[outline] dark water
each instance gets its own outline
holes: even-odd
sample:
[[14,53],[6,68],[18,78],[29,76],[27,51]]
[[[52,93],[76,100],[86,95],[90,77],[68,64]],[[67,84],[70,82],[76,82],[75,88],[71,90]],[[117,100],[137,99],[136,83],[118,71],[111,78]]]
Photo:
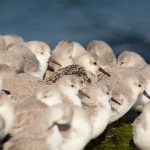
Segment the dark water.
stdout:
[[141,54],[149,63],[150,61],[150,0],[0,0],[0,34],[5,34],[14,33],[18,34],[22,36],[27,40],[41,40],[46,42],[53,48],[57,42],[63,39],[70,39],[78,41],[82,44],[85,45],[91,40],[95,39],[104,40],[108,42],[115,50],[116,54],[119,54],[122,50],[127,49],[136,51]]

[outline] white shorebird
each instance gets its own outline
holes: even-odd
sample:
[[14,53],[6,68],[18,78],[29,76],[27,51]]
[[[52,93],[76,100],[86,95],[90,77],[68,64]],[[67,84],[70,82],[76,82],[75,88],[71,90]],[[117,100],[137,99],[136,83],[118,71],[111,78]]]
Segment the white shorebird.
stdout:
[[117,59],[119,65],[123,67],[136,67],[138,69],[146,66],[147,64],[143,57],[137,53],[135,52],[127,51],[122,52],[118,57],[118,61]]
[[[50,48],[46,43],[39,41],[32,41],[24,43],[25,46],[30,49],[33,54],[35,54],[36,57],[39,62],[39,73],[37,73],[39,78],[41,78],[42,79],[47,69],[49,61],[51,55],[50,52],[51,52]],[[37,76],[36,74],[35,76]]]
[[59,42],[55,48],[52,53],[52,57],[63,66],[54,65],[56,66],[54,66],[55,70],[56,70],[62,67],[67,67],[65,66],[72,65],[74,62],[74,60],[84,53],[86,52],[86,51],[82,45],[77,42],[68,40],[63,40]]
[[[142,72],[140,73],[142,74],[144,78],[146,83],[145,87],[145,91],[149,94],[150,94],[150,90],[149,75],[150,77],[149,72],[149,68],[148,70],[149,66],[148,65],[142,56],[135,52],[127,51],[125,51],[121,53],[118,58],[118,63],[121,67],[134,69],[134,71],[138,72]],[[142,94],[141,94],[138,99],[134,106],[133,105],[134,110],[139,111],[141,112],[145,104],[149,101],[150,101],[148,97],[147,95],[147,97]]]
[[24,72],[29,73],[33,75],[38,74],[35,76],[39,77],[38,73],[40,70],[39,66],[40,64],[38,60],[37,60],[35,55],[25,46],[22,44],[13,44],[8,47],[8,51],[4,53],[1,53],[1,54],[3,58],[2,60],[1,58],[1,64],[6,64],[14,69],[19,73],[20,72]]
[[[2,36],[6,44],[6,46],[8,46],[12,44],[19,44],[24,43],[24,39],[20,36],[15,34],[10,34],[8,35],[4,35]],[[7,50],[7,49],[6,48],[6,50]]]
[[16,117],[15,115],[15,111],[13,106],[11,102],[11,98],[5,94],[4,93],[0,93],[0,137],[1,139],[5,137],[8,134],[15,124]]
[[[29,73],[33,75],[42,79],[47,69],[47,67],[50,59],[50,61],[51,61],[49,49],[46,46],[48,45],[42,45],[43,44],[43,43],[32,41],[34,42],[23,44],[12,44],[8,46],[7,51],[2,51],[0,54],[0,64],[6,64],[14,69],[17,73],[24,72]],[[29,47],[28,49],[27,44],[33,45],[33,47]],[[40,48],[40,43],[42,46]]]
[[114,64],[116,64],[116,57],[114,53],[112,48],[105,42],[103,41],[94,40],[90,42],[87,47],[87,50],[94,53],[98,56],[100,63],[100,65],[104,68],[106,68]]
[[114,85],[112,91],[112,96],[116,99],[118,100],[121,105],[117,105],[114,103],[111,104],[115,110],[115,111],[112,112],[110,119],[110,123],[115,121],[117,120],[130,110],[132,106],[136,103],[137,100],[139,95],[141,94],[145,94],[146,96],[145,85],[145,81],[143,77],[139,74],[133,73],[126,73],[128,74],[124,74],[124,75],[120,81],[118,79]]
[[92,82],[96,82],[98,80],[97,76],[99,72],[100,71],[107,75],[108,76],[110,76],[106,71],[101,68],[100,63],[98,57],[95,53],[89,52],[87,52],[78,57],[75,61],[75,63],[84,68],[88,76],[91,80]]
[[140,114],[141,115],[137,117],[133,123],[133,140],[136,146],[141,150],[149,150],[150,148],[150,137],[149,139],[150,135],[150,102],[148,103],[144,106],[143,112]]
[[139,71],[145,80],[145,93],[146,91],[145,95],[142,94],[139,96],[137,101],[133,108],[134,108],[134,110],[141,112],[142,112],[143,109],[146,103],[150,101],[150,95],[149,97],[150,93],[150,67],[148,64],[146,67],[140,70]]
[[[110,77],[104,76],[100,74],[98,78],[100,79],[98,80],[102,80],[106,79],[112,81],[116,84],[114,87],[114,93],[118,93],[117,94],[119,98],[122,94],[129,95],[127,97],[127,99],[131,99],[130,96],[131,95],[128,89],[130,89],[130,85],[127,84],[128,80],[125,84],[124,80],[124,76],[125,78],[129,75],[131,76],[133,74],[139,76],[139,75],[142,76],[141,80],[143,80],[144,86],[144,95],[142,92],[138,97],[138,98],[136,102],[133,106],[133,109],[137,111],[142,111],[143,108],[145,104],[149,101],[150,101],[150,96],[149,98],[150,93],[149,76],[150,76],[149,71],[149,66],[140,69],[140,70],[135,67],[121,67],[121,66],[117,64],[118,65],[114,65],[111,67],[106,69],[106,71],[112,76]],[[124,103],[122,106],[125,105]],[[118,92],[119,90],[120,92],[120,93]],[[125,99],[124,102],[126,101]],[[120,105],[119,107],[121,108]],[[127,91],[129,92],[126,92]]]
[[62,142],[62,137],[60,133],[59,128],[61,129],[63,127],[69,125],[72,118],[73,113],[70,106],[66,104],[60,104],[62,105],[57,105],[49,109],[45,109],[32,123],[26,126],[13,137],[12,137],[10,141],[7,142],[4,146],[4,150],[61,150]]
[[14,104],[16,116],[16,122],[14,127],[11,131],[11,134],[15,134],[23,128],[23,127],[32,122],[37,118],[39,114],[49,107],[50,107],[54,106],[63,102],[61,95],[60,96],[59,92],[56,87],[52,87],[48,88],[43,88],[39,90],[35,96],[27,97],[23,99],[20,100],[20,102]]
[[81,90],[82,88],[82,83],[80,79],[76,77],[71,75],[66,75],[68,76],[65,76],[59,79],[56,83],[56,85],[60,92],[64,100],[65,101],[70,103],[74,105],[81,106],[81,100],[79,96],[80,95],[82,95],[88,97],[88,95],[87,95]]
[[24,61],[24,57],[23,59],[21,52],[20,54],[18,53],[16,53],[12,51],[3,51],[1,52],[0,53],[0,64],[5,64],[11,67],[17,72],[23,72]]
[[48,87],[48,85],[46,85],[46,83],[38,78],[26,73],[24,73],[16,74],[14,70],[6,65],[0,64],[0,75],[3,81],[2,88],[2,89],[10,92],[11,93],[11,97],[15,100],[20,100],[18,99],[23,98],[27,96],[31,96],[35,94],[38,89],[44,87]]
[[37,92],[36,96],[27,97],[23,99],[20,99],[14,103],[16,105],[15,109],[17,118],[16,125],[13,132],[15,132],[19,130],[25,125],[29,123],[35,119],[38,114],[42,111],[47,107],[48,107],[64,102],[70,103],[76,105],[81,106],[81,102],[79,97],[78,94],[84,94],[80,89],[80,81],[79,79],[72,76],[67,76],[63,77],[57,82],[55,88],[54,86],[50,87],[44,87],[37,91]]
[[106,80],[105,80],[98,82],[90,87],[86,92],[90,97],[90,99],[84,98],[81,99],[81,100],[83,104],[83,108],[84,106],[85,110],[89,116],[91,120],[93,128],[93,134],[91,138],[95,138],[99,136],[105,129],[109,122],[111,114],[111,107],[110,102],[111,100],[117,103],[119,103],[110,95],[112,95],[110,85],[111,87],[111,82]]
[[91,139],[93,132],[93,128],[89,117],[82,107],[74,106],[72,106],[73,114],[72,120],[70,124],[70,128],[69,130],[60,132],[63,138],[62,143],[62,150],[70,150],[71,147],[71,150],[82,150]]
[[[69,40],[62,40],[64,41],[60,41],[56,46],[52,53],[52,57],[58,62],[62,65],[62,67],[66,67],[66,66],[74,64],[73,63],[73,59],[71,55],[72,55],[73,46],[73,42]],[[61,68],[60,66],[56,65],[54,65],[54,69],[56,70],[60,68]]]

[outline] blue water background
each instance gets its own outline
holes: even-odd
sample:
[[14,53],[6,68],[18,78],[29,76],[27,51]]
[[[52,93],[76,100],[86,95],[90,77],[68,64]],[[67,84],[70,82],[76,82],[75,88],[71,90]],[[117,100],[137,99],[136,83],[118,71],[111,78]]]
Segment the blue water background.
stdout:
[[150,0],[0,0],[0,34],[6,34],[15,33],[20,35],[24,37],[26,41],[33,40],[41,40],[47,42],[53,49],[57,42],[63,39],[68,39],[75,40],[86,46],[87,43],[93,39],[104,40],[110,44],[114,49],[117,55],[122,51],[126,49],[135,51],[139,53],[150,63]]

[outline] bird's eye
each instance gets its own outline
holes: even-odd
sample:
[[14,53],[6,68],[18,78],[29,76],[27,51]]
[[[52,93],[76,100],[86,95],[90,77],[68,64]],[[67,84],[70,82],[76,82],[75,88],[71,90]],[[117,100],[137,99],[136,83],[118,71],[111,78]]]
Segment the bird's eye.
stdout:
[[81,79],[80,83],[83,84],[84,83]]
[[137,86],[141,87],[143,85],[140,84]]
[[125,63],[123,62],[120,63],[121,65]]
[[97,65],[97,63],[95,62],[92,64]]
[[109,92],[105,93],[108,95],[109,95]]
[[44,54],[42,51],[41,54]]
[[71,86],[72,87],[74,87],[73,83]]

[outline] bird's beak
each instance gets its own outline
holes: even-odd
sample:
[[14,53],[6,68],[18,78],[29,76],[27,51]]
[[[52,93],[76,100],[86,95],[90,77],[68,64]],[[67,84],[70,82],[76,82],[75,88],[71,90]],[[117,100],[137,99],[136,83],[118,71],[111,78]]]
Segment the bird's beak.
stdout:
[[3,89],[1,90],[8,95],[11,95],[11,92],[7,90]]
[[150,98],[150,96],[144,89],[143,93],[149,100]]
[[58,66],[62,67],[63,66],[51,57],[49,58],[49,62],[51,62],[58,65]]
[[101,72],[110,77],[111,75],[105,71],[105,70],[100,67],[99,70]]
[[53,72],[56,70],[51,66],[49,64],[47,69]]
[[49,128],[48,126],[48,130],[51,130],[56,124],[57,123],[53,123]]
[[89,96],[85,93],[83,91],[79,90],[79,94],[88,98],[90,98],[90,96]]
[[115,99],[112,97],[111,96],[111,101],[115,102],[116,104],[121,105],[121,103],[120,103]]

